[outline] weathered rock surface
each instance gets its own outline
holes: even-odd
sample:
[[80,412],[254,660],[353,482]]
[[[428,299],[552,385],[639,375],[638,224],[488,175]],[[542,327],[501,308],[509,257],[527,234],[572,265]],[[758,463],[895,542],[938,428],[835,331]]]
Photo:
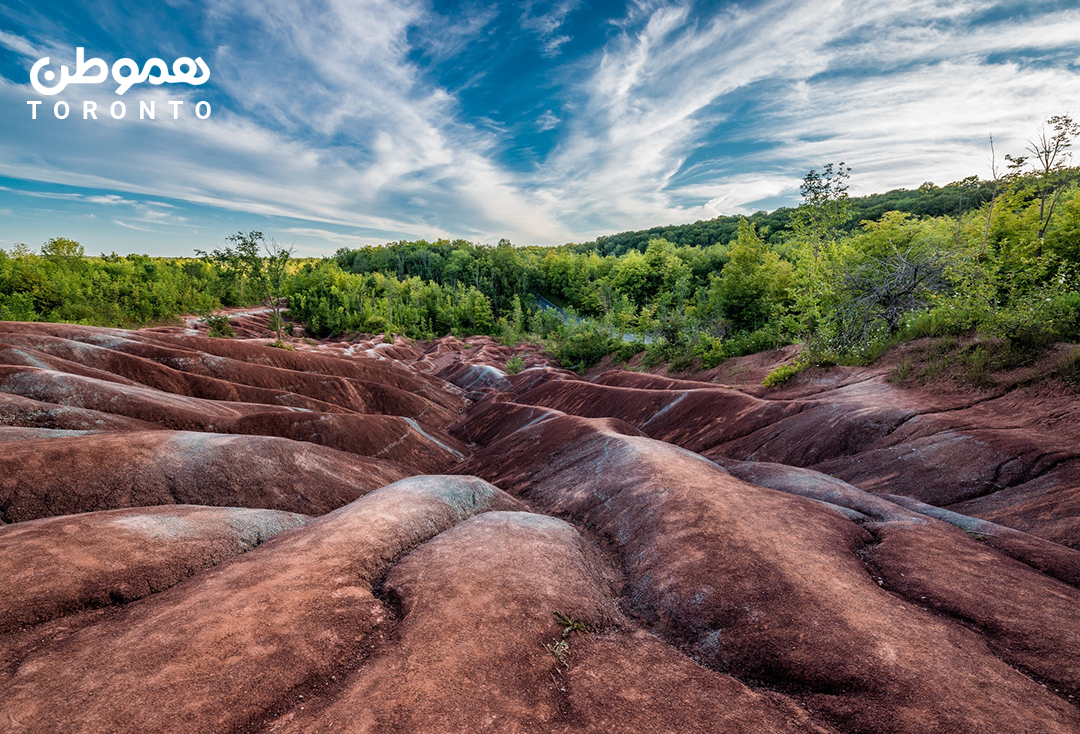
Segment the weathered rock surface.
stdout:
[[[653,439],[629,435],[583,418],[563,416],[540,422],[487,446],[461,469],[478,474],[552,514],[567,517],[594,530],[615,553],[627,574],[627,603],[657,633],[711,667],[774,688],[800,699],[840,729],[874,732],[960,731],[1071,731],[1080,725],[1080,711],[994,655],[984,640],[963,626],[883,590],[862,558],[879,542],[877,527],[859,525],[820,504],[745,483],[696,454]],[[1039,609],[1053,598],[1060,612],[1076,594],[1075,590],[1016,563],[1009,570],[1030,575],[1031,605],[1009,611],[1026,615],[1009,634],[1030,641],[1025,624],[1034,629],[1051,618]],[[1066,691],[1077,683],[1066,654],[1045,663]],[[1039,643],[1039,656],[1080,629],[1076,620],[1056,618],[1061,638],[1050,634]],[[949,530],[948,540],[957,547],[978,546],[962,532]],[[936,521],[923,517],[908,524],[916,534]]]
[[310,518],[294,513],[265,510],[178,505],[97,512],[22,522],[0,529],[0,577],[4,578],[5,593],[0,597],[0,634],[48,621],[86,608],[126,603],[163,590],[200,571],[246,551],[285,530],[304,525]]
[[392,484],[158,594],[126,605],[122,610],[61,639],[45,643],[19,660],[0,705],[0,717],[12,732],[65,731],[70,732],[233,731],[269,715],[295,700],[293,691],[341,671],[364,652],[371,635],[391,621],[392,613],[372,590],[389,565],[411,549],[479,511],[516,508],[515,502],[492,486],[474,478],[415,477]]
[[808,374],[776,392],[756,384],[790,350],[741,358],[708,374],[728,385],[616,369],[586,378],[558,368],[533,345],[508,348],[487,337],[440,339],[425,345],[382,336],[302,344],[294,351],[266,347],[265,313],[235,313],[242,340],[211,339],[190,327],[128,331],[67,325],[0,323],[0,579],[0,731],[23,732],[603,732],[1080,733],[1080,398],[1048,391],[999,391],[992,395],[893,386],[882,368],[840,368]]
[[412,474],[402,465],[339,451],[310,443],[270,437],[179,431],[100,432],[70,437],[28,438],[5,446],[0,455],[0,518],[7,522],[117,508],[178,504],[276,509],[321,516],[367,492]]

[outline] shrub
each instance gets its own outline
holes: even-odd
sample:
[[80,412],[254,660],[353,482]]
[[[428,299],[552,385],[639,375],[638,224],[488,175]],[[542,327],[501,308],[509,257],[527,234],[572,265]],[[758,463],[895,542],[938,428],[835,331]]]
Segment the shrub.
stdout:
[[1080,338],[1080,292],[1063,292],[1054,288],[1041,288],[1016,299],[1008,308],[1001,310],[990,319],[985,330],[993,336],[998,336],[1023,349],[1039,351],[1060,340],[1075,340]]
[[1065,356],[1060,359],[1055,368],[1054,375],[1065,381],[1076,384],[1080,384],[1080,348],[1076,347],[1072,347]]
[[386,318],[380,315],[372,315],[366,319],[365,323],[362,325],[361,330],[368,333],[375,334],[385,332],[389,324]]
[[554,356],[564,368],[574,370],[582,373],[599,363],[603,357],[611,353],[619,345],[595,324],[582,323],[567,330],[568,332],[554,343],[552,351]]
[[210,328],[208,334],[210,337],[223,338],[235,338],[236,334],[230,323],[227,315],[221,314],[209,314],[200,320]]
[[613,359],[620,362],[627,362],[645,349],[646,345],[641,340],[628,341],[619,341],[614,347],[612,353]]
[[505,362],[505,372],[510,375],[519,374],[524,368],[524,360],[520,355],[516,355]]
[[762,385],[768,388],[776,387],[786,383],[801,370],[801,366],[784,364],[778,366],[767,375],[762,382]]
[[705,369],[711,369],[717,367],[726,360],[727,356],[723,341],[719,338],[704,335],[699,341],[695,350],[696,355],[701,358],[702,367]]

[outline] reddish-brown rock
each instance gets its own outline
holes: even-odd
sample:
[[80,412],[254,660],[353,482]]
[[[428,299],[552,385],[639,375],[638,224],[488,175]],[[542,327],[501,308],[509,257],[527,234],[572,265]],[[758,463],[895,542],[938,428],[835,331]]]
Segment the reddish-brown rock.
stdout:
[[218,732],[249,728],[295,702],[298,689],[343,671],[365,655],[373,634],[393,620],[393,613],[372,591],[386,569],[409,550],[479,511],[517,508],[516,503],[491,485],[471,477],[415,477],[395,483],[153,596],[127,604],[123,609],[69,635],[28,650],[4,685],[6,694],[0,702],[0,720],[10,732]]
[[6,445],[0,456],[0,517],[9,523],[50,516],[140,506],[190,504],[286,510],[311,515],[325,514],[376,488],[408,476],[411,472],[392,462],[355,455],[308,443],[270,437],[171,431],[108,432],[66,437],[30,438]]
[[[883,591],[858,555],[876,542],[872,533],[822,505],[742,482],[695,454],[652,439],[625,435],[585,419],[566,416],[543,421],[486,446],[463,469],[485,477],[547,512],[571,519],[599,533],[620,559],[626,576],[628,604],[670,643],[683,647],[711,666],[777,688],[801,700],[841,728],[871,732],[986,731],[1072,731],[1080,726],[1080,711],[993,655],[982,638],[961,625]],[[1059,634],[1080,636],[1072,619],[1061,619]],[[957,532],[959,543],[975,543]]]
[[310,517],[280,511],[179,505],[105,511],[22,522],[0,529],[0,575],[4,580],[4,594],[0,596],[0,635],[88,608],[128,602],[159,592],[200,571],[246,551],[287,529],[303,526]]

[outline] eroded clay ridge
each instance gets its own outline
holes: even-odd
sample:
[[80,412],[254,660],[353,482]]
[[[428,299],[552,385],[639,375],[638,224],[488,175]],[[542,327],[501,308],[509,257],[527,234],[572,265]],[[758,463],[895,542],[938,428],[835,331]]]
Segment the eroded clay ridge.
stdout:
[[[304,344],[295,352],[267,347],[264,339],[218,340],[177,329],[130,331],[0,322],[0,579],[0,730],[15,732],[957,732],[1080,732],[1080,551],[1076,551],[1075,425],[1068,400],[1025,401],[1021,394],[978,400],[900,390],[869,369],[774,394],[617,370],[587,380],[552,366],[534,347],[508,348],[483,338],[415,344],[400,339]],[[523,354],[525,371],[508,375],[506,361]]]

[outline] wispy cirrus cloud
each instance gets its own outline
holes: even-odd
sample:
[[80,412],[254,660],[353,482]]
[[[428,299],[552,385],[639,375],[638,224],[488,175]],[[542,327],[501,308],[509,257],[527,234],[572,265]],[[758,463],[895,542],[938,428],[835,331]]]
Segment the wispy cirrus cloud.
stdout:
[[544,57],[556,58],[564,45],[572,41],[572,37],[563,30],[569,14],[580,6],[579,0],[559,0],[551,4],[528,0],[523,9],[520,22],[522,28],[536,35],[542,44]]
[[[123,46],[203,49],[213,72],[208,87],[143,87],[128,94],[163,107],[169,99],[212,102],[210,119],[79,120],[83,100],[97,101],[102,110],[116,97],[104,87],[73,90],[71,120],[30,120],[24,110],[29,87],[15,71],[0,76],[0,176],[95,190],[64,199],[72,206],[131,207],[131,216],[115,217],[118,226],[172,227],[245,226],[264,217],[314,250],[402,238],[447,237],[553,244],[608,232],[732,213],[793,201],[803,172],[840,158],[854,166],[853,190],[864,192],[980,174],[990,131],[1004,150],[1018,149],[1040,120],[1079,99],[1080,9],[993,0],[914,0],[901,6],[864,0],[771,0],[753,5],[634,1],[608,14],[570,0],[516,6],[475,1],[437,13],[422,0],[266,0],[209,0],[189,7],[176,29],[140,25],[115,43],[114,56],[131,53]],[[42,52],[73,57],[72,39],[95,50],[103,28],[71,27],[59,39],[54,21],[6,26],[0,13],[0,46],[9,50],[9,70]],[[517,56],[487,58],[503,35]],[[108,18],[108,34],[126,17],[118,0]],[[534,53],[512,46],[521,37],[533,38]],[[540,72],[524,75],[526,54]]]
[[[694,16],[691,4],[656,6],[605,46],[594,71],[581,86],[585,113],[568,123],[571,132],[548,164],[546,183],[568,201],[576,202],[579,216],[594,211],[598,222],[618,210],[628,222],[673,221],[753,209],[749,204],[795,192],[804,170],[841,157],[872,174],[855,183],[861,191],[959,178],[981,169],[986,135],[993,130],[1013,144],[1046,115],[1065,108],[1080,95],[1080,79],[1074,69],[993,59],[1023,49],[1036,59],[1049,52],[1078,47],[1079,10],[976,23],[978,18],[1001,4],[989,2],[956,3],[927,0],[900,5],[838,0],[811,5],[781,0],[749,9],[734,7],[710,17]],[[699,151],[719,143],[740,153],[694,160]]]

